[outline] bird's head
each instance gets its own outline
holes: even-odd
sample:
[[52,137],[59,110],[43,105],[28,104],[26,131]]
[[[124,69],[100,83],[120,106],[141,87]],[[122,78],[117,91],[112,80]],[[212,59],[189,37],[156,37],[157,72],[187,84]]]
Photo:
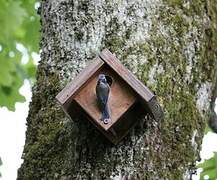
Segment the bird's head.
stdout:
[[104,74],[100,74],[98,77],[98,81],[101,82],[106,83],[107,82],[106,78]]

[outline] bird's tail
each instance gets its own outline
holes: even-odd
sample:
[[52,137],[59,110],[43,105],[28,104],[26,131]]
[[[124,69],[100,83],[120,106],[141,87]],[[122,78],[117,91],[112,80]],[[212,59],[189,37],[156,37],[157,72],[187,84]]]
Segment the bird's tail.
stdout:
[[102,115],[103,121],[105,119],[109,119],[110,117],[109,111],[108,104],[106,103],[102,113]]

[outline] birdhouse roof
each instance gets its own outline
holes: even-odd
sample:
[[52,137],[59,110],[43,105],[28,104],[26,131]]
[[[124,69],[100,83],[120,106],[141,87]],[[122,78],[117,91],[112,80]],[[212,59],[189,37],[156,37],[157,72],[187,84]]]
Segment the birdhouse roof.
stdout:
[[106,64],[116,72],[133,90],[140,96],[143,101],[147,102],[151,100],[154,96],[154,95],[142,82],[137,79],[135,75],[122,65],[120,61],[116,58],[114,54],[113,54],[107,49],[105,49],[99,54],[100,55],[91,61],[89,63],[74,80],[69,83],[56,97],[60,104],[65,104],[69,98],[72,99],[83,85],[101,68],[104,64]]

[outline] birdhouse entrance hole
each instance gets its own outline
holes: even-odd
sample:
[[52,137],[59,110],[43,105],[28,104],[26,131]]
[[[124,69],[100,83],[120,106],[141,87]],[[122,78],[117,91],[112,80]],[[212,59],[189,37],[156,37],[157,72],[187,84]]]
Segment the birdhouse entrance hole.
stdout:
[[105,75],[107,82],[111,88],[113,81],[113,80],[111,76],[107,75]]
[[[101,131],[112,143],[117,144],[129,131],[136,123],[139,118],[148,112],[153,115],[155,119],[160,119],[163,117],[163,113],[153,93],[145,86],[129,71],[124,67],[110,51],[105,50],[99,54],[81,73],[58,94],[56,98],[62,106],[64,111],[73,119],[78,119],[83,118],[87,119]],[[110,119],[108,124],[106,124],[101,120],[102,114],[98,106],[96,91],[97,80],[100,74],[104,74],[109,85],[110,89],[108,104],[110,112]]]
[[[104,64],[101,68],[97,69],[99,70],[93,74],[74,97],[74,99],[85,111],[94,121],[95,123],[99,125],[106,131],[115,124],[118,120],[135,102],[137,98],[136,94],[122,78],[111,68],[106,64]],[[109,123],[108,124],[104,124],[101,120],[101,115],[102,115],[98,106],[98,103],[96,93],[96,87],[98,79],[99,74],[105,74],[106,78],[111,89],[110,88],[110,93],[108,103],[111,119]]]

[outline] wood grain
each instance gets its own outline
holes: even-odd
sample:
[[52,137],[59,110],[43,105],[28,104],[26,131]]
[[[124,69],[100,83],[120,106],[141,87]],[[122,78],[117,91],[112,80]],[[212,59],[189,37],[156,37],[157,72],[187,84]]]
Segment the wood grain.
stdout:
[[[63,110],[73,119],[78,119],[85,116],[92,123],[113,143],[116,144],[123,138],[136,123],[138,118],[147,111],[150,110],[148,103],[155,95],[144,85],[127,69],[123,66],[120,62],[109,50],[105,49],[102,53],[87,65],[78,76],[65,87],[56,97],[58,101],[62,106]],[[96,89],[97,80],[100,73],[102,73],[109,77],[110,81],[112,80],[111,89],[109,97],[109,108],[111,120],[108,124],[104,124],[101,120],[101,112],[97,104]]]
[[[84,88],[82,88],[74,98],[77,103],[84,109],[91,118],[105,130],[108,130],[134,103],[136,99],[136,93],[130,88],[128,84],[121,79],[118,74],[113,71],[110,67],[106,66],[101,69],[101,70],[97,72],[91,80],[86,84]],[[98,76],[100,73],[104,73],[106,75],[110,76],[113,80],[109,97],[109,106],[111,118],[111,121],[106,125],[100,120],[101,116],[101,113],[98,106],[97,101],[95,90],[97,82]]]
[[104,49],[99,55],[102,59],[104,61],[121,77],[132,87],[130,88],[133,88],[147,103],[154,95],[142,82],[137,79],[135,75],[131,73],[128,69],[123,66],[120,62],[108,49]]
[[94,60],[90,61],[88,65],[76,76],[76,78],[69,83],[56,97],[56,98],[61,105],[65,104],[68,99],[71,98],[72,100],[72,96],[81,88],[91,77],[104,63],[99,57],[96,57]]

